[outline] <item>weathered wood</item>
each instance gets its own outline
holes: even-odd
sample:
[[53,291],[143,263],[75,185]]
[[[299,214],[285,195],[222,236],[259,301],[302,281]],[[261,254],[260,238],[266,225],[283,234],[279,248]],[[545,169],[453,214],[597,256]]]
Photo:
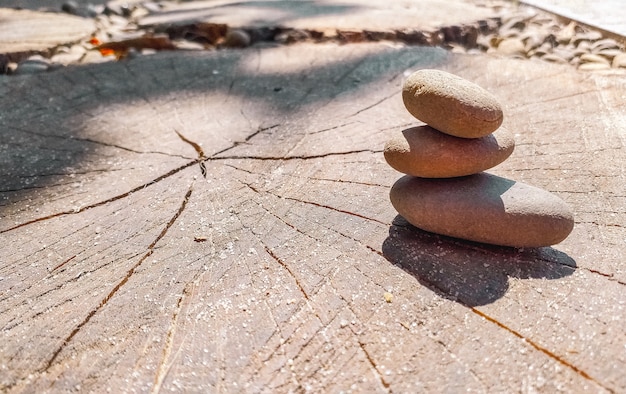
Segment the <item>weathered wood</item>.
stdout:
[[[0,282],[0,386],[5,391],[84,390],[255,392],[316,391],[398,392],[475,390],[485,392],[550,391],[623,392],[626,388],[624,369],[626,274],[623,264],[626,215],[623,74],[583,74],[564,66],[479,56],[462,56],[431,48],[392,48],[382,45],[300,45],[287,47],[195,54],[168,54],[0,80],[1,223]],[[515,133],[518,145],[512,157],[492,172],[548,189],[565,199],[576,211],[577,225],[572,235],[556,248],[517,250],[463,242],[417,231],[397,216],[388,200],[388,188],[400,175],[384,163],[381,148],[391,133],[416,123],[403,107],[399,93],[405,71],[430,66],[454,72],[488,89],[505,103],[505,126]]]
[[300,1],[279,0],[270,2],[254,0],[243,2],[232,0],[202,0],[190,2],[174,3],[165,3],[163,11],[140,18],[139,24],[145,26],[154,26],[201,21],[227,24],[233,27],[265,27],[274,28],[278,26],[306,30],[354,30],[387,31],[398,29],[412,29],[435,30],[443,26],[471,23],[498,16],[496,9],[472,0],[421,0],[417,2],[381,2],[377,0],[327,0],[322,3],[308,0]]

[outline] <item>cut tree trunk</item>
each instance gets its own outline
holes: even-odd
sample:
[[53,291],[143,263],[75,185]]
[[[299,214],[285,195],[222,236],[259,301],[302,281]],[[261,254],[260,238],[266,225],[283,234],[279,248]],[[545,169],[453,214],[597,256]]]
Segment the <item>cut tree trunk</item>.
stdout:
[[[393,48],[382,44],[338,45],[307,45],[207,53],[163,53],[122,62],[64,69],[50,73],[0,79],[1,218],[0,223],[0,390],[11,392],[69,391],[294,392],[456,392],[468,390],[487,392],[535,391],[626,392],[625,284],[626,166],[624,74],[582,74],[567,66],[482,56],[453,55],[437,48]],[[407,73],[420,68],[438,68],[458,74],[489,90],[505,104],[505,126],[516,134],[517,147],[511,158],[490,172],[552,191],[574,207],[577,225],[570,237],[556,247],[522,250],[476,244],[430,234],[414,228],[398,217],[388,200],[389,188],[400,175],[385,164],[381,151],[389,136],[417,123],[402,106],[400,88]]]

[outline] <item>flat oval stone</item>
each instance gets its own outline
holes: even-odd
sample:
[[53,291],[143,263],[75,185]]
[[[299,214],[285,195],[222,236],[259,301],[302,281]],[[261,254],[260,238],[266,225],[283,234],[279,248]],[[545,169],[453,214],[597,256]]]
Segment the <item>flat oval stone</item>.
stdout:
[[441,179],[430,179],[407,176],[401,178],[391,187],[390,198],[393,206],[405,219],[418,228],[439,234],[477,242],[514,247],[541,247],[557,244],[568,236],[574,225],[573,213],[565,202],[553,194],[542,189],[508,179],[485,173],[481,173],[465,177]]
[[623,54],[618,55],[613,58],[612,67],[616,68],[620,68],[621,67],[626,68],[626,53],[621,53]]
[[384,149],[384,156],[388,164],[393,168],[403,173],[420,177],[433,178],[443,178],[463,176],[477,173],[493,167],[501,163],[510,156],[514,149],[515,144],[513,136],[504,129],[500,129],[495,132],[484,137],[470,139],[456,137],[441,133],[428,126],[419,126],[403,130],[386,143]]
[[440,70],[424,69],[415,72],[408,77],[403,86],[403,100],[406,108],[413,116],[434,128],[444,133],[463,138],[480,138],[493,132],[501,125],[503,118],[501,105],[495,97],[479,86],[455,75]]

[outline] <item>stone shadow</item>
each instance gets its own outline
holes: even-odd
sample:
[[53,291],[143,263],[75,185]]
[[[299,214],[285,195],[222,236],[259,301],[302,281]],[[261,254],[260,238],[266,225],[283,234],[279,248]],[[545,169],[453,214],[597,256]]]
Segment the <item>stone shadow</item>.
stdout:
[[443,296],[470,307],[485,305],[494,302],[505,295],[509,287],[509,278],[530,279],[528,278],[559,279],[573,274],[576,268],[576,262],[568,255],[551,247],[521,249],[476,243],[438,235],[421,230],[411,225],[402,217],[397,215],[389,231],[389,235],[382,245],[382,251],[385,258],[415,277],[420,283]]

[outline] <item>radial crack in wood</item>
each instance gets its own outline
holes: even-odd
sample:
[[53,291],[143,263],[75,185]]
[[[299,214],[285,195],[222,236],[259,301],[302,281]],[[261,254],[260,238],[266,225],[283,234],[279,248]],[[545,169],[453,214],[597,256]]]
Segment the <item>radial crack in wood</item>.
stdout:
[[[621,392],[626,386],[620,350],[625,341],[624,196],[625,138],[620,81],[613,75],[580,74],[568,67],[481,56],[457,56],[435,48],[393,48],[383,45],[305,45],[207,53],[160,53],[153,56],[0,80],[1,240],[0,264],[1,391],[103,391],[107,389],[266,392],[308,390],[316,392],[360,391],[364,392],[485,391],[565,391]],[[390,206],[387,189],[401,176],[386,164],[380,150],[391,135],[417,122],[405,111],[399,93],[404,75],[419,68],[437,68],[458,74],[490,90],[505,106],[505,127],[514,132],[518,147],[510,158],[491,172],[547,189],[565,199],[576,211],[576,226],[570,237],[556,247],[521,250],[471,243],[426,233],[407,224]]]

